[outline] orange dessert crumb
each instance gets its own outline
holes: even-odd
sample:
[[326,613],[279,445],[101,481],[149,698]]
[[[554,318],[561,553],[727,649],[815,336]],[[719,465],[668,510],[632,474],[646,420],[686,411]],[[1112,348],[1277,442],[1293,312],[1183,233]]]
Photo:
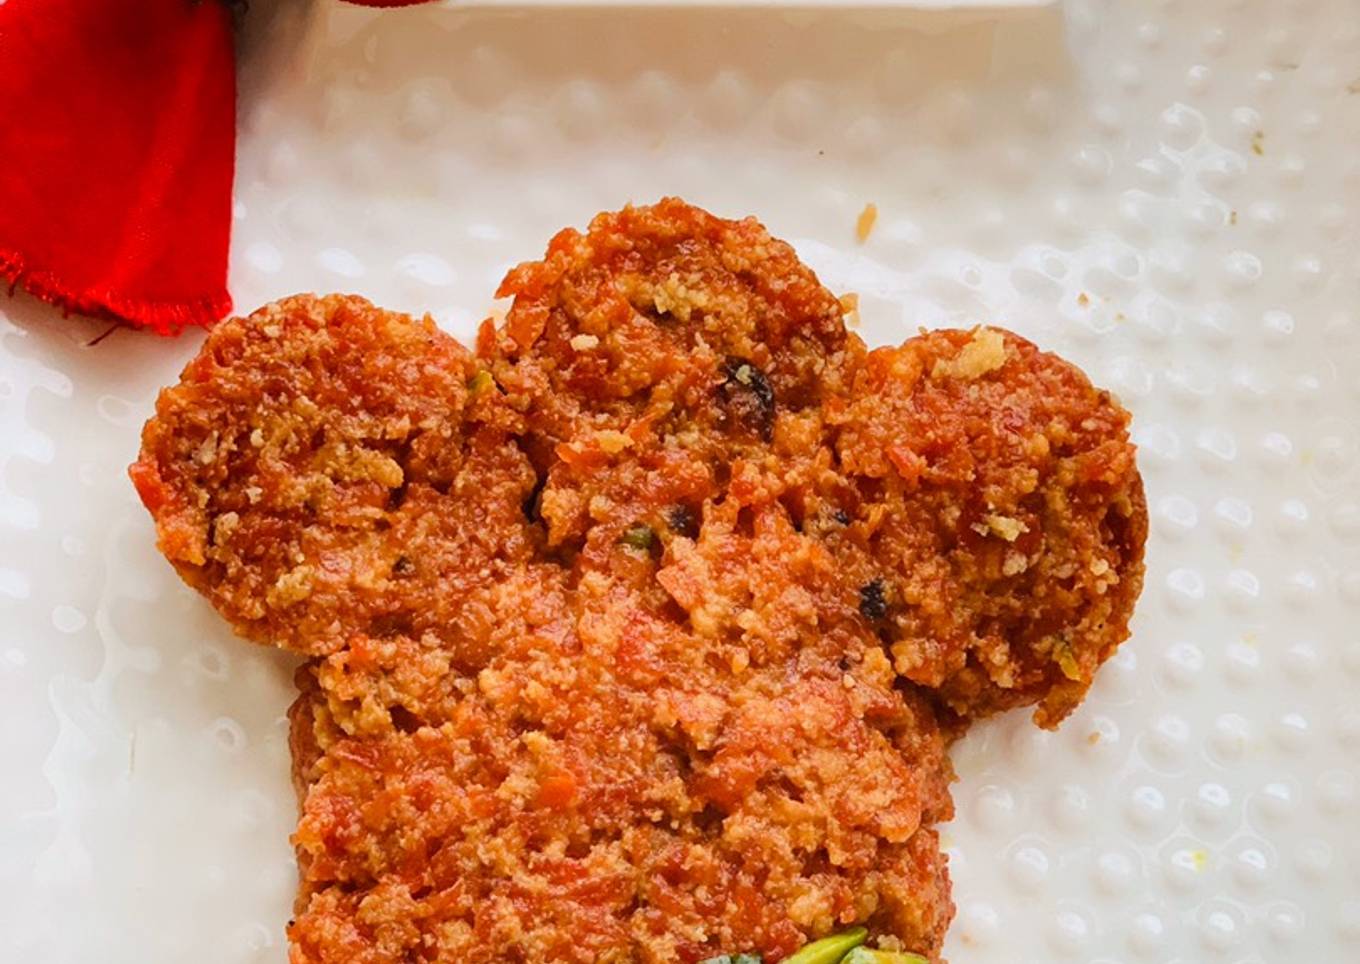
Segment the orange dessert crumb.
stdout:
[[859,215],[856,222],[856,237],[860,243],[866,242],[871,234],[876,223],[878,215],[877,206],[871,202],[866,204]]

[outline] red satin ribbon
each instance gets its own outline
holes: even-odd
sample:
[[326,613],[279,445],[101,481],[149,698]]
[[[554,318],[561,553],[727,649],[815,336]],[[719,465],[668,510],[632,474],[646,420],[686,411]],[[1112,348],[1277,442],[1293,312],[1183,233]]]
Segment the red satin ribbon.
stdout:
[[[0,275],[65,310],[108,318],[170,334],[188,325],[213,323],[232,309],[226,285],[235,140],[235,82],[233,5],[223,0],[8,0],[0,3],[0,263]],[[405,6],[422,0],[357,0],[369,6]]]
[[226,280],[235,136],[235,97],[232,14],[227,5],[215,0],[9,0],[0,6],[0,105],[5,117],[0,131],[0,274],[62,308],[173,333],[186,325],[210,323],[231,310]]

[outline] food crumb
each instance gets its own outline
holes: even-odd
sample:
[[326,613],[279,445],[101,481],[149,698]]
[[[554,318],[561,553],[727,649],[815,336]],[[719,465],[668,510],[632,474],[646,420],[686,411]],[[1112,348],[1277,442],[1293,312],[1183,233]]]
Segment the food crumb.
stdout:
[[1028,527],[1024,522],[1010,517],[997,514],[990,514],[984,518],[989,531],[1009,542],[1013,542],[1022,534],[1028,531]]
[[1100,741],[1101,735],[1099,731],[1092,731],[1086,738],[1088,744],[1094,746]]
[[973,334],[971,339],[953,359],[936,359],[931,371],[931,377],[937,379],[947,377],[974,379],[1002,367],[1006,360],[1005,342],[1000,333],[993,329],[979,328]]
[[217,456],[218,438],[218,433],[214,430],[208,437],[201,442],[196,451],[196,458],[199,464],[204,465],[208,465],[212,463]]
[[839,298],[845,322],[849,327],[858,327],[860,323],[859,304],[859,298],[857,293],[847,293]]
[[1238,213],[1235,209],[1230,211],[1229,218],[1229,225],[1236,226],[1238,222]]
[[1264,156],[1264,146],[1265,132],[1258,130],[1253,133],[1251,143],[1251,151],[1258,156]]
[[632,439],[627,435],[616,430],[603,430],[596,433],[596,439],[600,449],[610,454],[615,454],[632,445]]
[[875,226],[878,214],[876,205],[871,202],[866,204],[858,217],[856,224],[856,235],[859,242],[863,243],[867,241]]
[[267,594],[267,601],[272,607],[285,608],[307,598],[312,593],[313,568],[309,565],[303,564],[281,574]]
[[1028,558],[1022,553],[1011,550],[1006,556],[1003,562],[1002,571],[1003,575],[1008,577],[1020,574],[1028,568]]
[[1077,304],[1082,307],[1087,307],[1090,303],[1090,297],[1084,292],[1080,292],[1077,297]]

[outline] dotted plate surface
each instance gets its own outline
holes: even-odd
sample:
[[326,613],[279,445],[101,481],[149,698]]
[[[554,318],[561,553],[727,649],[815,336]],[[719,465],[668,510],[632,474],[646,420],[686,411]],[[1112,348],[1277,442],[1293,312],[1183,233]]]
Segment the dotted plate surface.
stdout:
[[[1153,520],[1148,580],[1132,640],[1104,669],[1086,704],[1056,734],[1038,732],[1018,713],[977,729],[956,748],[958,818],[945,830],[959,911],[947,951],[953,963],[1354,962],[1360,925],[1360,383],[1360,5],[1354,0],[1073,0],[992,21],[932,13],[545,9],[530,13],[419,8],[385,14],[338,4],[252,4],[243,41],[241,139],[231,285],[242,309],[296,290],[356,290],[389,307],[428,312],[463,338],[495,306],[490,297],[506,266],[537,255],[553,231],[605,209],[674,192],[726,215],[757,214],[839,290],[859,292],[865,338],[897,342],[917,327],[999,322],[1076,361],[1132,407]],[[174,378],[202,335],[169,342],[119,331],[94,348],[84,344],[103,329],[20,297],[0,302],[0,959],[17,962],[279,962],[295,873],[287,840],[294,814],[282,713],[291,696],[289,657],[239,642],[154,553],[150,523],[123,474],[158,387]],[[855,220],[869,202],[879,214],[867,243],[856,241]]]

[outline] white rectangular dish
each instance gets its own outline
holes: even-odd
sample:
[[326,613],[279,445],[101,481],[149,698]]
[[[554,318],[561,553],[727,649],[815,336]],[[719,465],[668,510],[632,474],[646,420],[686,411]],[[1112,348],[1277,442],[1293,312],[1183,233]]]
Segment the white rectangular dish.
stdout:
[[[1342,964],[1360,943],[1360,510],[1360,19],[1353,0],[1071,2],[976,18],[932,10],[651,8],[469,9],[452,3],[388,13],[333,3],[254,3],[245,23],[231,288],[241,310],[298,290],[355,290],[388,307],[426,313],[464,339],[495,306],[491,293],[510,264],[539,255],[551,234],[601,211],[674,193],[725,216],[756,214],[839,291],[858,293],[864,338],[895,343],[919,327],[1000,323],[1073,360],[1131,407],[1152,516],[1148,579],[1132,639],[1104,669],[1086,704],[1056,733],[1039,732],[1017,713],[975,730],[956,749],[958,818],[945,829],[959,911],[947,951],[952,964],[1034,961]],[[159,386],[171,382],[202,336],[166,341],[121,331],[87,348],[103,325],[68,318],[21,296],[0,301],[0,882],[0,960],[50,962],[279,962],[294,883],[285,709],[292,695],[290,658],[240,643],[154,552],[151,524],[123,474]],[[869,204],[878,216],[862,241],[856,225]]]

